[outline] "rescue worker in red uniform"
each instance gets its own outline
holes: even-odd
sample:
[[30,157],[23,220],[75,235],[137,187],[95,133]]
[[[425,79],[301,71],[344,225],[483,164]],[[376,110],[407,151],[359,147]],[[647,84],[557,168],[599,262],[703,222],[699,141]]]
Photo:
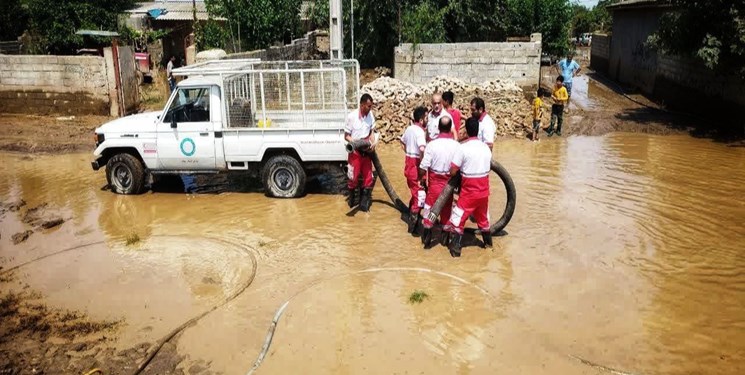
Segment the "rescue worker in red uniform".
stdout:
[[361,96],[359,109],[349,113],[346,119],[344,129],[346,142],[351,142],[363,139],[368,140],[371,144],[368,150],[356,150],[348,154],[348,174],[349,204],[350,208],[357,206],[357,193],[360,176],[362,176],[363,182],[359,202],[360,209],[365,212],[369,211],[372,200],[373,175],[372,172],[372,160],[367,152],[373,152],[375,147],[374,126],[374,117],[371,110],[373,105],[373,99],[368,93]]
[[[424,203],[423,216],[423,225],[424,229],[421,238],[425,248],[429,248],[431,240],[434,223],[429,216],[429,211],[450,179],[450,169],[453,158],[456,152],[459,147],[459,143],[454,139],[451,131],[453,126],[451,119],[448,117],[441,117],[439,124],[439,134],[438,138],[430,142],[425,148],[419,171],[419,177],[422,178],[428,173],[428,189]],[[442,209],[440,213],[440,223],[444,224],[443,229],[443,235],[446,239],[448,235],[453,229],[449,222],[451,214],[453,198],[451,196]]]
[[450,221],[455,232],[448,246],[452,257],[461,257],[461,241],[465,223],[469,216],[473,214],[486,246],[492,246],[492,239],[490,229],[488,205],[489,195],[489,175],[491,168],[491,152],[490,147],[479,139],[479,117],[472,117],[467,120],[466,127],[468,139],[459,146],[453,158],[450,169],[450,175],[454,177],[457,173],[461,174],[460,194],[456,206],[453,210]]
[[405,158],[404,173],[411,196],[409,203],[409,209],[408,230],[410,234],[414,232],[418,221],[420,210],[424,204],[425,192],[423,185],[419,178],[419,166],[426,144],[426,138],[425,129],[427,118],[427,109],[420,106],[415,109],[413,113],[413,122],[405,131],[400,140],[401,144],[406,156]]

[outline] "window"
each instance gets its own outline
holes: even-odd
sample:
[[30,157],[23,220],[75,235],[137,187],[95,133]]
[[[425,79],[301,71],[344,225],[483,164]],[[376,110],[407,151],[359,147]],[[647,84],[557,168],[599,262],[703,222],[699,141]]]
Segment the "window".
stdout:
[[176,123],[193,122],[205,122],[210,121],[210,87],[202,87],[200,88],[184,88],[178,90],[174,99],[165,115],[164,122],[169,123],[175,119]]

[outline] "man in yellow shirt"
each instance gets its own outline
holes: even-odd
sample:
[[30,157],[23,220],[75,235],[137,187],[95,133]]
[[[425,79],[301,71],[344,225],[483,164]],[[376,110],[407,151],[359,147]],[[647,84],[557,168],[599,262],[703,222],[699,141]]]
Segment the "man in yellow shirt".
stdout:
[[569,98],[568,93],[563,84],[564,80],[564,76],[559,75],[556,80],[554,91],[552,97],[554,103],[552,106],[552,111],[550,125],[547,131],[549,137],[554,134],[554,124],[557,123],[555,134],[561,137],[561,132],[563,121],[564,106]]
[[535,99],[534,98],[532,106],[533,108],[533,127],[532,138],[533,142],[537,142],[539,139],[539,132],[541,127],[541,123],[543,115],[543,101],[542,99],[544,90],[540,88],[537,91]]

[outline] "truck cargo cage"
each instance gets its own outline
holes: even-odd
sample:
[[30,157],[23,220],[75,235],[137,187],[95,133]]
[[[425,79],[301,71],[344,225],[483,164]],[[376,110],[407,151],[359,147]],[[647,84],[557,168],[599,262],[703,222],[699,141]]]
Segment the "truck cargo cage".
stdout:
[[227,128],[293,129],[342,128],[347,113],[357,107],[359,91],[359,66],[357,60],[263,61],[254,59],[219,60],[202,63],[172,70],[175,76],[219,76],[222,85]]

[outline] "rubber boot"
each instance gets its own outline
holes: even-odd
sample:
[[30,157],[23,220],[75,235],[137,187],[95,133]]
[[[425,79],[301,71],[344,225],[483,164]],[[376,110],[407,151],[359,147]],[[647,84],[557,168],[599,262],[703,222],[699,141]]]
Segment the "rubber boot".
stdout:
[[453,233],[451,237],[453,237],[452,238],[448,247],[451,255],[453,257],[460,257],[461,255],[461,247],[462,235],[457,233]]
[[424,227],[422,233],[421,239],[422,243],[423,244],[425,249],[429,249],[431,243],[432,235],[432,228],[430,228]]
[[368,212],[370,209],[372,201],[372,189],[366,188],[362,190],[362,193],[360,201],[360,210],[364,212]]
[[419,217],[418,213],[414,213],[410,212],[409,214],[408,223],[408,233],[412,234],[415,232],[418,222],[418,217]]
[[485,247],[493,247],[493,244],[491,232],[485,231],[483,233],[482,231],[482,236]]
[[451,238],[452,233],[450,231],[444,230],[443,230],[441,234],[441,239],[440,239],[442,247],[443,246],[449,246],[449,245]]
[[350,188],[348,194],[348,204],[351,209],[359,204],[358,199],[357,192],[357,188]]

